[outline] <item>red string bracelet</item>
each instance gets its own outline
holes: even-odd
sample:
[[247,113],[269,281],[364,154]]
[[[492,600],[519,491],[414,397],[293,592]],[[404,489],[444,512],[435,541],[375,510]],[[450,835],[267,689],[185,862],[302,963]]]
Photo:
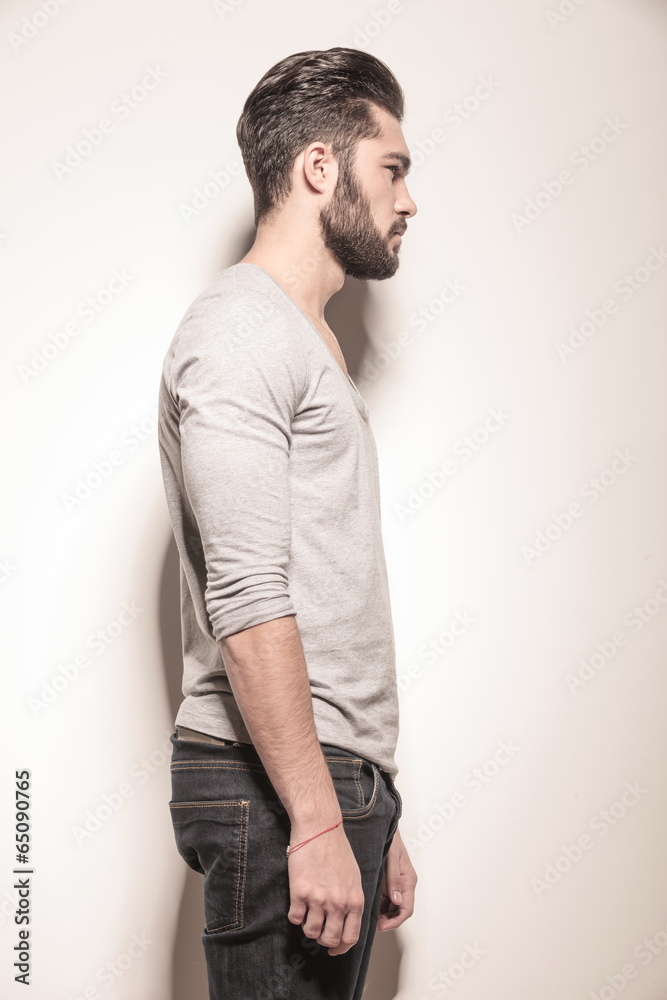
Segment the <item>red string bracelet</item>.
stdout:
[[329,831],[334,829],[340,825],[343,821],[343,818],[340,821],[310,838],[302,842],[292,846],[287,845],[286,852],[286,856],[289,857],[289,855],[313,839]]

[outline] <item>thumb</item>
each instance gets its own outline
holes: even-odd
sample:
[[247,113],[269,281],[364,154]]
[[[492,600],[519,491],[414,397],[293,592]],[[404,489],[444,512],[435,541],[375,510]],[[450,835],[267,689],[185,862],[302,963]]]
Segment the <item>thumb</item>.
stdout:
[[386,860],[385,876],[386,880],[386,893],[392,903],[398,906],[402,904],[402,894],[401,887],[402,883],[397,854],[389,855]]

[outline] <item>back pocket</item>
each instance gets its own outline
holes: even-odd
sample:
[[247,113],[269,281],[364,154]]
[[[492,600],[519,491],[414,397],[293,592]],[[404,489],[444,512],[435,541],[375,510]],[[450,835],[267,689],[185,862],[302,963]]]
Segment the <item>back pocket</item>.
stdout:
[[206,934],[243,928],[244,923],[243,911],[246,879],[249,802],[245,800],[226,800],[220,801],[169,802],[177,849],[181,856],[191,868],[204,876],[203,890]]

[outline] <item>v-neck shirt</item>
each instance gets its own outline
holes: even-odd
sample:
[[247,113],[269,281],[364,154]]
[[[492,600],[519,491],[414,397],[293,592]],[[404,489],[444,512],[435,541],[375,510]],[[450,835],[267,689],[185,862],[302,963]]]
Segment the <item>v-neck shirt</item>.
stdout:
[[270,273],[260,266],[249,262],[241,262],[233,267],[249,267],[258,268],[272,283],[279,292],[284,296],[285,304],[288,308],[296,309],[303,318],[309,325],[321,341],[327,351],[331,356],[343,376],[353,388],[360,406],[360,411],[364,417],[364,419],[368,419],[369,413],[366,404],[349,374],[344,371],[338,362],[321,333],[310,318],[274,278]]
[[179,323],[164,359],[159,391],[158,439],[166,501],[180,558],[183,667],[183,698],[174,723],[222,738],[252,742],[226,676],[219,639],[284,615],[295,615],[306,660],[318,740],[366,756],[394,778],[399,719],[394,636],[382,534],[377,450],[366,404],[350,376],[346,375],[317,327],[275,279],[261,266],[244,261],[224,269],[194,300]]

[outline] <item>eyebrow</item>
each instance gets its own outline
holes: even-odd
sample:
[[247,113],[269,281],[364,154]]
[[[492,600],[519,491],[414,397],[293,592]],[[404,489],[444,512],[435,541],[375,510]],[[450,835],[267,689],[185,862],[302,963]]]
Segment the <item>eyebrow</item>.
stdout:
[[402,164],[406,175],[410,172],[412,163],[409,157],[400,152],[391,152],[383,154],[382,159],[396,159]]

